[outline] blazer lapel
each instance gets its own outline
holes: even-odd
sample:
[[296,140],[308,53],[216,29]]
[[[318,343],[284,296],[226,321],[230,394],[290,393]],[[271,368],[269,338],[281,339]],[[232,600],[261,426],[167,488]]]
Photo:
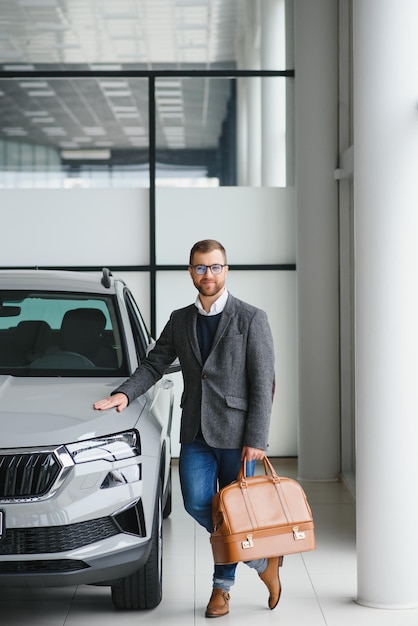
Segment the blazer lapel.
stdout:
[[197,336],[197,317],[198,313],[196,308],[193,304],[193,306],[190,310],[186,323],[188,337],[191,348],[195,356],[200,364],[202,364],[202,359]]
[[234,308],[233,297],[229,293],[227,302],[221,316],[215,336],[213,342],[211,350],[208,359],[211,353],[213,352],[217,345],[229,326]]

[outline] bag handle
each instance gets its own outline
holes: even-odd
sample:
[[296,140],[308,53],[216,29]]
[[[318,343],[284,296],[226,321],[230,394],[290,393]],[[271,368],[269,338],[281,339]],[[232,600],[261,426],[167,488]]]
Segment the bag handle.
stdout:
[[[268,475],[270,474],[273,479],[273,481],[279,483],[280,480],[267,456],[262,459],[264,466],[265,474]],[[245,459],[242,463],[236,480],[242,484],[246,484],[246,478],[247,480],[246,471],[246,462]]]

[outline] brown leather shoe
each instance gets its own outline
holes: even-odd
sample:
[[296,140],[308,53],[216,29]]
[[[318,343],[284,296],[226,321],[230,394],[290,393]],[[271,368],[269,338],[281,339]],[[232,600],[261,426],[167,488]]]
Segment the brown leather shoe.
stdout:
[[268,559],[268,564],[266,570],[262,573],[258,575],[268,588],[270,594],[269,596],[268,605],[270,609],[274,609],[277,605],[280,599],[281,593],[281,585],[279,575],[279,567],[282,565],[283,557],[273,557]]
[[219,617],[225,615],[229,613],[229,603],[230,595],[226,592],[219,588],[214,588],[209,602],[206,609],[205,617]]

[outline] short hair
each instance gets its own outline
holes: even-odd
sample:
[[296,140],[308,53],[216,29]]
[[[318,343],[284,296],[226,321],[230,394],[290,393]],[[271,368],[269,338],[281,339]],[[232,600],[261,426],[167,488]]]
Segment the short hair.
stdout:
[[226,251],[223,245],[219,242],[213,239],[207,239],[196,242],[191,249],[190,253],[189,264],[192,265],[195,252],[200,252],[204,253],[219,249],[222,253],[224,258],[225,264],[227,264]]

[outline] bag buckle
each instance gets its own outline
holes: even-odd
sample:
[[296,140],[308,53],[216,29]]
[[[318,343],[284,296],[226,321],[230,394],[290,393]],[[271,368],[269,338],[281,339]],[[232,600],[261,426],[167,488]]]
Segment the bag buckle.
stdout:
[[305,539],[305,532],[301,531],[298,530],[298,526],[294,526],[292,530],[293,530],[293,536],[295,541],[301,540]]
[[248,534],[247,536],[247,540],[242,541],[242,548],[245,549],[253,548],[254,544],[253,545],[252,534]]

